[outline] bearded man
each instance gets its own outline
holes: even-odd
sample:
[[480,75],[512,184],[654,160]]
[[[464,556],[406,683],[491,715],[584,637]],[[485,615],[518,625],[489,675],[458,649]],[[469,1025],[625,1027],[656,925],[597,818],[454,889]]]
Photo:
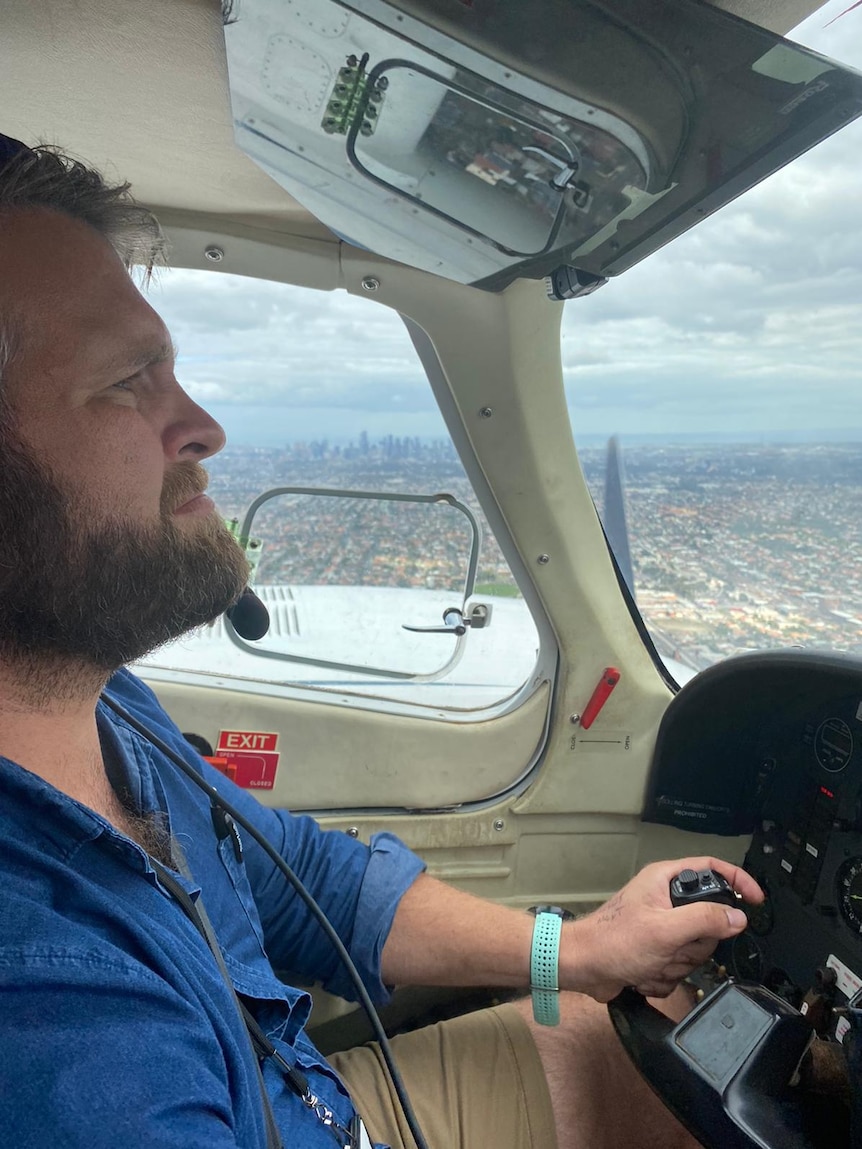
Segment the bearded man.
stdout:
[[[18,1147],[231,1147],[368,1145],[359,1114],[376,1144],[412,1145],[372,1046],[324,1060],[306,1035],[310,998],[275,976],[274,968],[352,998],[353,987],[317,923],[257,843],[240,832],[137,726],[141,722],[175,754],[194,755],[148,689],[124,665],[235,604],[247,580],[246,560],[214,512],[201,463],[223,447],[223,430],[180,388],[169,334],[128,273],[135,262],[149,270],[162,257],[163,241],[154,217],[93,171],[50,148],[30,148],[4,137],[0,141],[0,878],[0,1080],[3,1144]],[[667,881],[681,868],[714,866],[749,900],[760,901],[760,889],[743,871],[713,859],[697,858],[647,867],[602,910],[561,927],[559,981],[563,1021],[557,1028],[535,1026],[526,1000],[398,1038],[395,1051],[430,1146],[669,1147],[694,1144],[625,1062],[600,1005],[628,984],[664,996],[723,939],[745,928],[741,911],[707,903],[670,910]],[[384,1002],[392,984],[528,986],[533,922],[529,916],[470,897],[428,877],[420,860],[388,833],[364,845],[283,811],[267,810],[196,759],[199,770],[269,839],[310,889],[347,947],[372,997]]]

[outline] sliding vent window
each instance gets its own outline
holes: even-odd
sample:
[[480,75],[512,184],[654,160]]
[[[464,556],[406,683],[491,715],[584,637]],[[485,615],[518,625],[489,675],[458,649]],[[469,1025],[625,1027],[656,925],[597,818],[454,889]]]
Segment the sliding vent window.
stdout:
[[467,629],[474,621],[466,604],[474,586],[479,546],[479,528],[470,510],[452,497],[353,492],[306,488],[279,488],[263,494],[250,507],[239,535],[258,560],[254,587],[269,609],[272,627],[264,639],[253,645],[228,632],[241,648],[264,658],[294,661],[341,679],[346,675],[401,680],[444,676],[462,657]]

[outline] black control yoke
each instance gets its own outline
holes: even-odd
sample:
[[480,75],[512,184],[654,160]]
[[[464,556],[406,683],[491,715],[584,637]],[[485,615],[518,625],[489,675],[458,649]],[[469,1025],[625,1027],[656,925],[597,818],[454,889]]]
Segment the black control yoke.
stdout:
[[[800,1063],[815,1036],[813,1028],[796,1009],[761,985],[727,981],[712,992],[676,1025],[633,989],[626,989],[608,1005],[611,1021],[630,1059],[660,1099],[707,1149],[821,1149],[802,1096],[793,1084]],[[677,906],[689,901],[712,900],[738,905],[736,896],[724,878],[712,871],[683,871],[671,884],[671,900]]]

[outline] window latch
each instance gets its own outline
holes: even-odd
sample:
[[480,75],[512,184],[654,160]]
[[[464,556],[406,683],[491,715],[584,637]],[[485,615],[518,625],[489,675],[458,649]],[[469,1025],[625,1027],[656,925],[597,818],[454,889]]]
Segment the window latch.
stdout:
[[541,147],[532,145],[524,145],[521,150],[526,153],[531,153],[538,156],[547,163],[557,169],[549,181],[550,187],[562,192],[574,181],[581,167],[580,155],[576,152],[570,157],[562,158]]
[[450,634],[461,638],[466,632],[467,628],[480,629],[489,625],[491,616],[491,606],[486,604],[472,604],[466,614],[460,608],[452,607],[445,609],[443,613],[443,626],[417,626],[402,624],[402,628],[417,633],[427,633]]

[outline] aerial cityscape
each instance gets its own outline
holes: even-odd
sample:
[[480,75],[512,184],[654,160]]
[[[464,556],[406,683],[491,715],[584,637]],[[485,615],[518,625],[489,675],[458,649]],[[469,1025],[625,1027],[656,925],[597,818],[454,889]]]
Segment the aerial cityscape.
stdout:
[[[833,444],[642,446],[624,450],[628,519],[638,606],[661,653],[700,669],[726,656],[746,650],[802,646],[862,653],[862,521],[862,445]],[[581,452],[584,469],[600,507],[604,474],[604,451]]]
[[[462,511],[445,503],[384,502],[322,495],[280,496],[259,510],[250,535],[262,539],[261,560],[256,574],[257,582],[439,588],[456,591],[463,587],[472,543],[471,523]],[[480,522],[482,542],[476,583],[484,592],[517,596],[516,584],[482,515],[456,453],[450,443],[388,437],[373,445],[363,435],[358,445],[334,446],[319,442],[291,444],[281,449],[231,447],[211,462],[210,492],[226,518],[242,519],[254,497],[281,486],[420,495],[448,494],[467,505]]]
[[[862,653],[862,444],[684,444],[623,446],[627,515],[637,602],[660,653],[698,670],[726,656],[751,649],[804,646]],[[282,496],[261,509],[251,533],[263,540],[257,582],[461,588],[472,540],[469,519],[448,504],[418,504],[313,496]],[[444,492],[467,505],[480,521],[483,538],[475,586],[484,595],[519,595],[511,573],[485,521],[452,444],[389,437],[372,443],[363,432],[354,444],[294,443],[279,449],[231,447],[211,462],[211,492],[225,517],[241,520],[252,499],[272,487],[287,486],[429,495]],[[605,449],[581,449],[581,463],[601,514],[605,477]]]

